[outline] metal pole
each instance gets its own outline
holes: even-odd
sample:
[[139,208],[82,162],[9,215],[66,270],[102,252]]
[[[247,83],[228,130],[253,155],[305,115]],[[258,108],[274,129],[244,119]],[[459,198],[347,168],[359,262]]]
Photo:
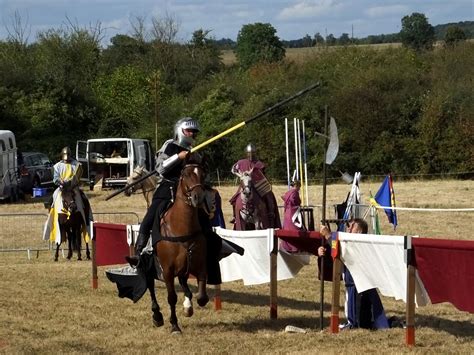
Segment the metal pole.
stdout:
[[307,162],[307,152],[306,148],[305,129],[305,123],[303,119],[302,124],[303,144],[303,156],[305,179],[305,189],[306,195],[305,193],[306,199],[306,206],[309,206],[309,198],[308,183],[309,177],[308,179]]
[[286,150],[286,154],[287,174],[287,179],[288,191],[290,188],[290,179],[291,179],[290,175],[290,171],[289,152],[289,141],[288,122],[288,118],[285,118],[285,138]]
[[[327,143],[325,138],[324,142],[323,167],[323,181],[322,212],[322,216],[321,220],[323,225],[327,224],[326,223],[326,161]],[[323,330],[323,323],[324,317],[323,319],[324,297],[324,256],[320,258],[320,275],[321,273],[320,282],[320,330]],[[327,106],[325,106],[324,127],[324,135],[327,136],[327,125],[328,111]],[[325,243],[324,236],[321,239],[321,246],[324,247]]]
[[154,83],[155,93],[155,150],[158,150],[158,75],[159,74],[155,73]]
[[298,154],[298,145],[297,126],[297,120],[295,116],[294,121],[294,134],[295,152],[295,165],[296,175],[296,179],[299,180],[299,173]]
[[303,206],[304,204],[305,199],[304,182],[305,178],[303,169],[302,160],[302,153],[301,132],[301,122],[298,118],[297,122],[298,122],[297,128],[298,126],[298,157],[299,161],[300,181],[301,185],[299,186],[304,187],[300,190],[301,192],[301,199]]

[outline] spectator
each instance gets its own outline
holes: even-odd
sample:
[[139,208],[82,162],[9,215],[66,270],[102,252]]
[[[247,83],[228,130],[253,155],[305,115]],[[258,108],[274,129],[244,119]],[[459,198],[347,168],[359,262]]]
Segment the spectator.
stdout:
[[[344,266],[343,274],[346,290],[346,305],[345,310],[347,321],[345,324],[340,325],[340,329],[351,329],[355,328],[376,329],[385,329],[390,327],[380,298],[375,288],[358,293],[349,270]],[[347,232],[352,233],[367,234],[368,230],[367,223],[363,220],[355,217],[348,222]],[[330,242],[325,245],[318,248],[318,257],[324,257],[329,255],[331,249]],[[330,240],[331,234],[327,226],[320,226],[320,233],[326,240]]]

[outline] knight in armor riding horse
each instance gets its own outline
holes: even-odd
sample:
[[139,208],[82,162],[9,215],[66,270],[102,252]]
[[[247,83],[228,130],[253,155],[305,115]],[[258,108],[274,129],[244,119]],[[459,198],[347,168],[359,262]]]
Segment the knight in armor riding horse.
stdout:
[[[159,175],[159,180],[158,185],[153,195],[152,201],[141,223],[135,247],[135,256],[125,258],[132,265],[136,265],[139,261],[141,253],[146,246],[150,237],[150,233],[153,229],[152,245],[156,244],[160,239],[160,219],[175,199],[177,186],[184,166],[193,144],[200,129],[197,121],[190,117],[185,117],[177,121],[174,128],[174,138],[167,140],[157,152],[156,169]],[[218,267],[217,255],[221,247],[222,242],[219,236],[212,232],[212,228],[208,216],[200,212],[199,221],[207,239],[209,256],[207,265],[214,264],[214,267],[208,267],[208,283],[213,284],[220,284],[220,270]],[[201,158],[198,153],[193,153],[192,161],[201,163]],[[213,270],[218,270],[214,275]]]
[[[247,157],[236,162],[231,169],[232,173],[237,176],[241,176],[245,173],[250,173],[256,192],[263,201],[266,207],[267,214],[266,218],[268,221],[267,225],[276,228],[281,228],[281,224],[278,209],[277,203],[270,184],[265,175],[265,165],[262,161],[258,159],[256,153],[257,151],[254,145],[250,143],[246,147],[245,149]],[[237,191],[229,201],[233,207],[234,214],[232,222],[237,226],[236,216],[235,212],[237,199],[239,198],[242,189],[240,185]]]
[[90,235],[90,223],[93,219],[89,202],[83,191],[79,188],[79,184],[82,173],[82,164],[73,158],[69,147],[64,147],[61,152],[60,161],[54,165],[54,169],[53,182],[58,186],[54,192],[49,202],[50,210],[48,218],[44,232],[43,239],[50,240],[58,245],[61,244],[61,240],[60,229],[58,225],[58,215],[70,213],[63,204],[63,191],[67,191],[71,193],[75,204],[75,208],[82,216],[83,221],[81,232],[85,241],[88,242]]

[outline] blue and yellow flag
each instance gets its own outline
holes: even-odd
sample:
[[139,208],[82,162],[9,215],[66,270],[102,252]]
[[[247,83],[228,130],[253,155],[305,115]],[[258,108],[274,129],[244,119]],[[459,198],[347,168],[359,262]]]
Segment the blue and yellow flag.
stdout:
[[393,180],[391,175],[387,175],[380,188],[376,194],[374,198],[377,203],[378,204],[383,207],[386,214],[390,223],[394,225],[394,230],[398,224],[396,210],[394,207],[396,207],[395,200],[395,196],[393,188]]

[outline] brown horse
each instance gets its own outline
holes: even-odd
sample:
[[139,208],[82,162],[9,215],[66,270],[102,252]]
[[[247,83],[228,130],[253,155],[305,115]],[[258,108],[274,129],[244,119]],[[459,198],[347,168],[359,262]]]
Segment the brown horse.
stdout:
[[[78,208],[75,199],[75,190],[69,186],[62,187],[61,193],[63,205],[63,209],[58,214],[58,222],[61,238],[61,243],[57,245],[54,260],[58,262],[59,245],[68,240],[68,251],[67,260],[71,259],[74,251],[77,251],[77,260],[82,260],[81,251],[82,231],[85,227],[85,223],[81,212]],[[85,241],[86,247],[86,258],[90,261],[90,253],[87,241]]]
[[[185,294],[185,310],[187,316],[191,316],[193,312],[191,300],[192,294],[187,283],[189,274],[193,274],[198,282],[198,290],[197,301],[200,306],[205,306],[209,300],[206,290],[206,280],[207,276],[206,263],[206,239],[198,219],[199,206],[204,202],[205,195],[204,182],[204,173],[199,164],[187,164],[182,170],[177,189],[174,203],[165,213],[160,222],[160,239],[154,247],[157,258],[156,266],[162,268],[156,272],[161,273],[166,286],[168,295],[167,299],[170,307],[170,320],[172,333],[181,333],[176,314],[177,295],[175,289],[174,280],[176,275]],[[153,322],[158,327],[163,325],[163,317],[156,299],[154,288],[154,277],[147,275],[147,284],[152,300]]]
[[[126,196],[130,196],[138,190],[141,189],[147,205],[147,208],[149,208],[155,190],[158,183],[158,179],[156,175],[153,175],[139,183],[132,186],[128,189],[124,191]],[[142,166],[137,166],[133,171],[132,175],[127,178],[127,186],[149,173],[146,168]]]

